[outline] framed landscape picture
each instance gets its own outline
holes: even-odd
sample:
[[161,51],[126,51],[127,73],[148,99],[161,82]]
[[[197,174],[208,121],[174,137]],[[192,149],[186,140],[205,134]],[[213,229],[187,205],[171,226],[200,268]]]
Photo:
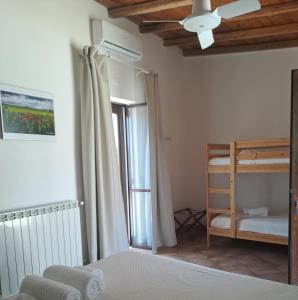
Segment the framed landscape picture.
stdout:
[[0,85],[0,103],[1,111],[2,131],[3,139],[18,140],[30,140],[51,141],[55,141],[55,129],[54,106],[53,98],[50,94],[42,92],[1,84]]

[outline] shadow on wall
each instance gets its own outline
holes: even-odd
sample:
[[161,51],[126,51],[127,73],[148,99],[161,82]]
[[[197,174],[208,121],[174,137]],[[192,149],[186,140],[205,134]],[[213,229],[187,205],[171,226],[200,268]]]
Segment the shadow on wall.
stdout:
[[[72,63],[73,84],[74,88],[73,95],[74,93],[74,109],[75,107],[74,116],[74,124],[75,158],[76,180],[77,188],[80,201],[85,201],[82,188],[83,184],[82,164],[81,141],[81,90],[80,92],[81,81],[82,61],[80,55],[82,49],[80,49],[73,44],[71,44],[70,51],[71,51]],[[81,226],[83,253],[83,261],[84,265],[88,263],[88,253],[87,242],[85,210],[83,205],[80,209],[81,222]]]

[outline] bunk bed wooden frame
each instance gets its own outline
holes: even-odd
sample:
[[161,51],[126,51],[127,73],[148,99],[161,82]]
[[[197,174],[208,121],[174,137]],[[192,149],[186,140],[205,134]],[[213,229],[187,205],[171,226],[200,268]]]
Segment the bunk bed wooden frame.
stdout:
[[[206,180],[207,186],[206,190],[207,224],[207,246],[210,247],[210,236],[219,236],[278,244],[288,245],[288,237],[237,230],[236,225],[236,177],[238,173],[246,174],[251,173],[288,173],[290,168],[288,164],[251,164],[247,165],[243,164],[239,164],[239,160],[274,159],[289,158],[290,139],[285,138],[278,139],[255,140],[249,141],[235,141],[228,144],[208,144],[206,151]],[[210,174],[224,174],[229,175],[229,188],[213,188],[209,186],[210,180]],[[222,214],[226,214],[231,216],[231,229],[226,229],[216,228],[211,226],[211,221],[215,216]],[[229,208],[216,208],[210,207],[210,194],[216,194],[227,195],[229,199]],[[214,158],[228,157],[230,158],[230,165],[210,165],[210,160]],[[260,150],[258,151],[250,151],[252,150]],[[244,150],[251,150],[249,151],[242,151]]]

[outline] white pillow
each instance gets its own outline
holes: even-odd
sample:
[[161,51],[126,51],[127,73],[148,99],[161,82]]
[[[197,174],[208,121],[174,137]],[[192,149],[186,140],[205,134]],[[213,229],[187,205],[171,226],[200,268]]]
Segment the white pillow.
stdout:
[[259,207],[257,208],[243,208],[243,213],[250,216],[265,216],[265,217],[269,215],[269,208],[267,207]]

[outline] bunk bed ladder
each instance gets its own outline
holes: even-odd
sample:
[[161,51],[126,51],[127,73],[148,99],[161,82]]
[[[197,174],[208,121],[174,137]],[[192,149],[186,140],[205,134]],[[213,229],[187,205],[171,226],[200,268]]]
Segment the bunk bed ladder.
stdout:
[[[230,230],[226,230],[229,237],[236,237],[236,217],[235,210],[236,212],[235,202],[236,194],[235,196],[236,172],[236,143],[232,142],[229,146],[230,160],[230,164],[228,172],[223,172],[223,174],[229,175],[229,188],[211,188],[209,185],[209,172],[208,170],[210,157],[210,150],[214,150],[211,145],[207,145],[206,154],[206,160],[207,164],[206,169],[206,184],[207,188],[206,195],[207,219],[207,246],[209,249],[210,243],[210,236],[215,233],[209,231],[214,230],[210,226],[211,221],[213,216],[219,214],[226,214],[230,215],[231,221],[231,226]],[[217,194],[228,195],[229,199],[229,208],[216,208],[210,207],[210,194]]]

